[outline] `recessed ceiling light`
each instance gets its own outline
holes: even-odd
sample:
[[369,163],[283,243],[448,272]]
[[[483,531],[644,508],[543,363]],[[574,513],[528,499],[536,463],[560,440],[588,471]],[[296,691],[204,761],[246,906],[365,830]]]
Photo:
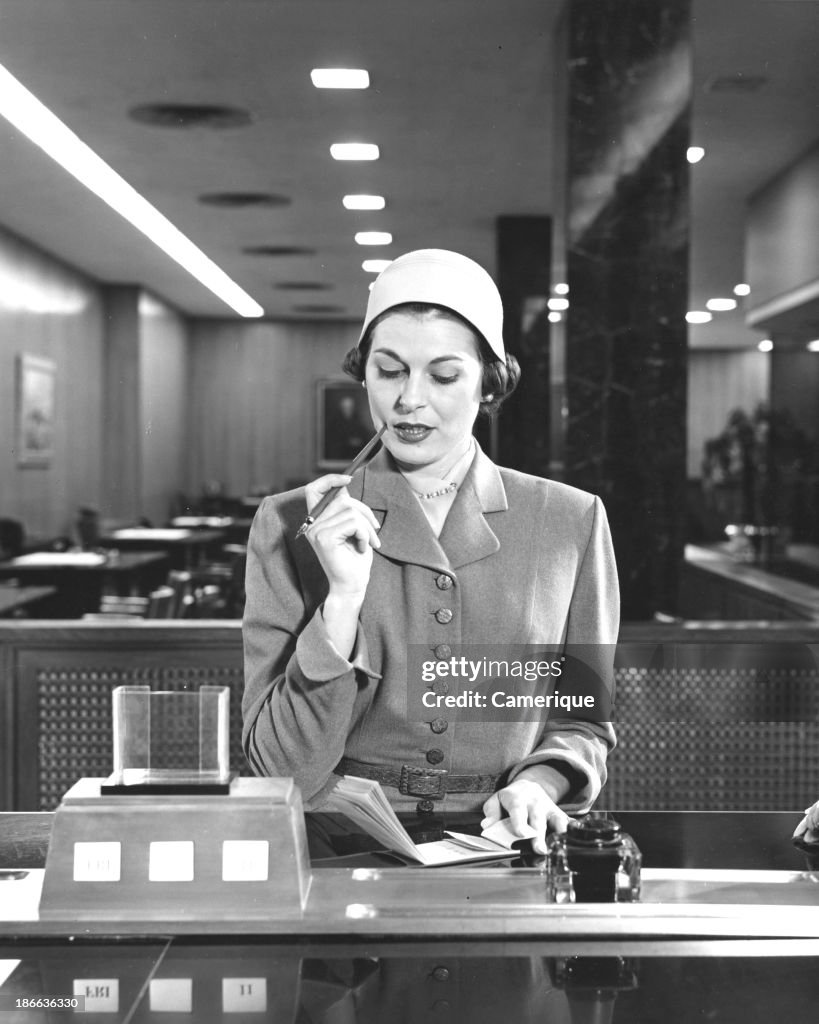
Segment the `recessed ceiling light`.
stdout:
[[553,290],[556,295],[567,295],[569,292],[569,284],[562,282],[554,285]]
[[686,313],[686,321],[690,324],[704,324],[710,322],[713,318],[712,313],[704,311],[690,311]]
[[243,192],[218,192],[203,194],[198,197],[199,202],[208,205],[225,208],[233,208],[237,209],[249,207],[280,207],[290,205],[291,199],[286,196],[269,193]]
[[741,72],[731,75],[720,75],[714,76],[707,81],[703,88],[705,92],[721,92],[750,93],[758,91],[766,85],[768,81],[766,76],[759,74],[747,74]]
[[330,150],[332,158],[336,160],[359,161],[373,161],[379,159],[379,148],[377,145],[368,143],[337,143],[331,145]]
[[392,236],[389,232],[369,231],[364,231],[355,233],[355,242],[360,245],[388,245],[392,243]]
[[310,291],[322,291],[332,289],[332,285],[325,282],[303,281],[285,281],[278,282],[273,285],[276,289],[285,290]]
[[362,268],[365,272],[372,273],[379,273],[385,269],[393,261],[389,260],[382,260],[372,259],[363,261]]
[[704,158],[705,154],[704,148],[697,146],[692,146],[687,149],[686,156],[689,163],[696,164]]
[[735,285],[733,289],[734,294],[738,296],[746,296],[750,294],[751,290],[750,286],[745,283],[740,283]]
[[385,200],[383,196],[373,195],[360,194],[356,195],[345,195],[342,200],[344,207],[350,210],[380,210],[385,208]]
[[314,249],[307,247],[284,245],[256,245],[244,247],[242,251],[247,255],[260,256],[291,256],[312,255],[316,252]]
[[556,323],[561,322],[562,318],[562,314],[559,312],[553,311],[548,314],[548,320],[552,323]]
[[565,298],[550,298],[547,303],[548,309],[552,311],[562,311],[569,308],[569,300]]
[[258,317],[264,314],[263,308],[190,240],[4,68],[0,65],[0,113],[23,134],[42,149],[62,167],[139,230],[188,272],[241,316]]
[[807,350],[813,352],[819,352],[819,339],[815,339],[808,342],[806,346]]
[[734,309],[738,306],[736,300],[732,298],[723,298],[718,297],[707,300],[706,305],[706,309],[713,311],[729,311]]
[[367,89],[370,83],[368,71],[362,69],[333,68],[312,69],[310,75],[313,84],[316,88],[339,89]]
[[220,105],[173,103],[160,102],[135,106],[129,110],[129,116],[137,122],[165,128],[185,129],[200,127],[219,129],[246,126],[252,122],[251,114],[247,110]]
[[763,339],[758,343],[757,347],[760,352],[768,352],[772,351],[774,346],[772,340],[768,339]]

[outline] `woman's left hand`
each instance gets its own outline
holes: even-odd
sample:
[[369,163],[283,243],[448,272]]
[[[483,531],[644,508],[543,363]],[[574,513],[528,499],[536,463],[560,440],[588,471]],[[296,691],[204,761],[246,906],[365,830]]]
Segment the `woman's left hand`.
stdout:
[[519,777],[508,785],[491,796],[482,807],[485,817],[481,824],[484,830],[507,815],[515,832],[522,835],[526,823],[536,830],[537,836],[531,841],[534,853],[546,854],[545,837],[547,831],[565,832],[570,818],[546,793],[540,784],[531,780]]
[[814,842],[819,841],[819,800],[813,805],[806,809],[805,816],[796,829],[794,833],[794,837],[804,835],[806,842]]

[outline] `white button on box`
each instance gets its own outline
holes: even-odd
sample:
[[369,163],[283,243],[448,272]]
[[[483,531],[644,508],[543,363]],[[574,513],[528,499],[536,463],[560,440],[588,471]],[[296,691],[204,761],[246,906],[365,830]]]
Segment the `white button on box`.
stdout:
[[223,842],[222,855],[222,881],[267,881],[269,871],[269,842],[265,840],[228,840]]
[[222,978],[222,1009],[224,1013],[235,1013],[244,1012],[256,1013],[267,1012],[267,992],[266,985],[267,979],[263,977],[255,978]]
[[152,979],[149,988],[149,1007],[152,1012],[192,1013],[192,978],[174,978],[172,979]]
[[121,859],[121,842],[74,842],[74,858],[73,877],[74,881],[115,882],[120,881]]
[[85,996],[85,1012],[92,1013],[115,1013],[119,1011],[119,979],[73,979],[73,995]]
[[155,882],[164,881],[174,881],[178,882],[193,881],[194,877],[194,841],[156,841],[149,844],[149,881]]

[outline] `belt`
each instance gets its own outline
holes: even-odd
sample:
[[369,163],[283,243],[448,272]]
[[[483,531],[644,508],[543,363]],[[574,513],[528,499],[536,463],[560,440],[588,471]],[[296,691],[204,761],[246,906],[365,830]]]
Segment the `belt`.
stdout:
[[487,793],[496,792],[502,775],[450,775],[447,770],[418,767],[405,764],[399,767],[370,764],[343,757],[334,770],[335,774],[354,776],[377,781],[381,784],[397,788],[401,794],[435,800],[441,799],[448,793]]

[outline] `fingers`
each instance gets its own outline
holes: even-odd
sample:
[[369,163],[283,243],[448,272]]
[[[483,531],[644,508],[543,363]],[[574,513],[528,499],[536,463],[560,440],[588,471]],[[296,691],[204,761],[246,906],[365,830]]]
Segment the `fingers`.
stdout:
[[486,829],[501,819],[503,815],[499,797],[496,792],[485,802],[482,809],[485,816],[481,823],[481,828]]
[[[313,515],[319,502],[330,492],[334,489],[340,488],[329,503],[316,517],[316,521],[327,519],[342,507],[356,508],[376,533],[380,528],[380,524],[371,509],[361,501],[350,497],[345,487],[352,479],[349,475],[341,474],[328,474],[307,485],[305,489],[305,495],[308,512]],[[375,543],[375,547],[381,546]]]
[[351,543],[360,553],[370,546],[376,549],[382,547],[378,532],[379,524],[370,510],[359,502],[351,505],[342,502],[336,507],[335,500],[310,528],[307,535],[314,546],[329,547]]

